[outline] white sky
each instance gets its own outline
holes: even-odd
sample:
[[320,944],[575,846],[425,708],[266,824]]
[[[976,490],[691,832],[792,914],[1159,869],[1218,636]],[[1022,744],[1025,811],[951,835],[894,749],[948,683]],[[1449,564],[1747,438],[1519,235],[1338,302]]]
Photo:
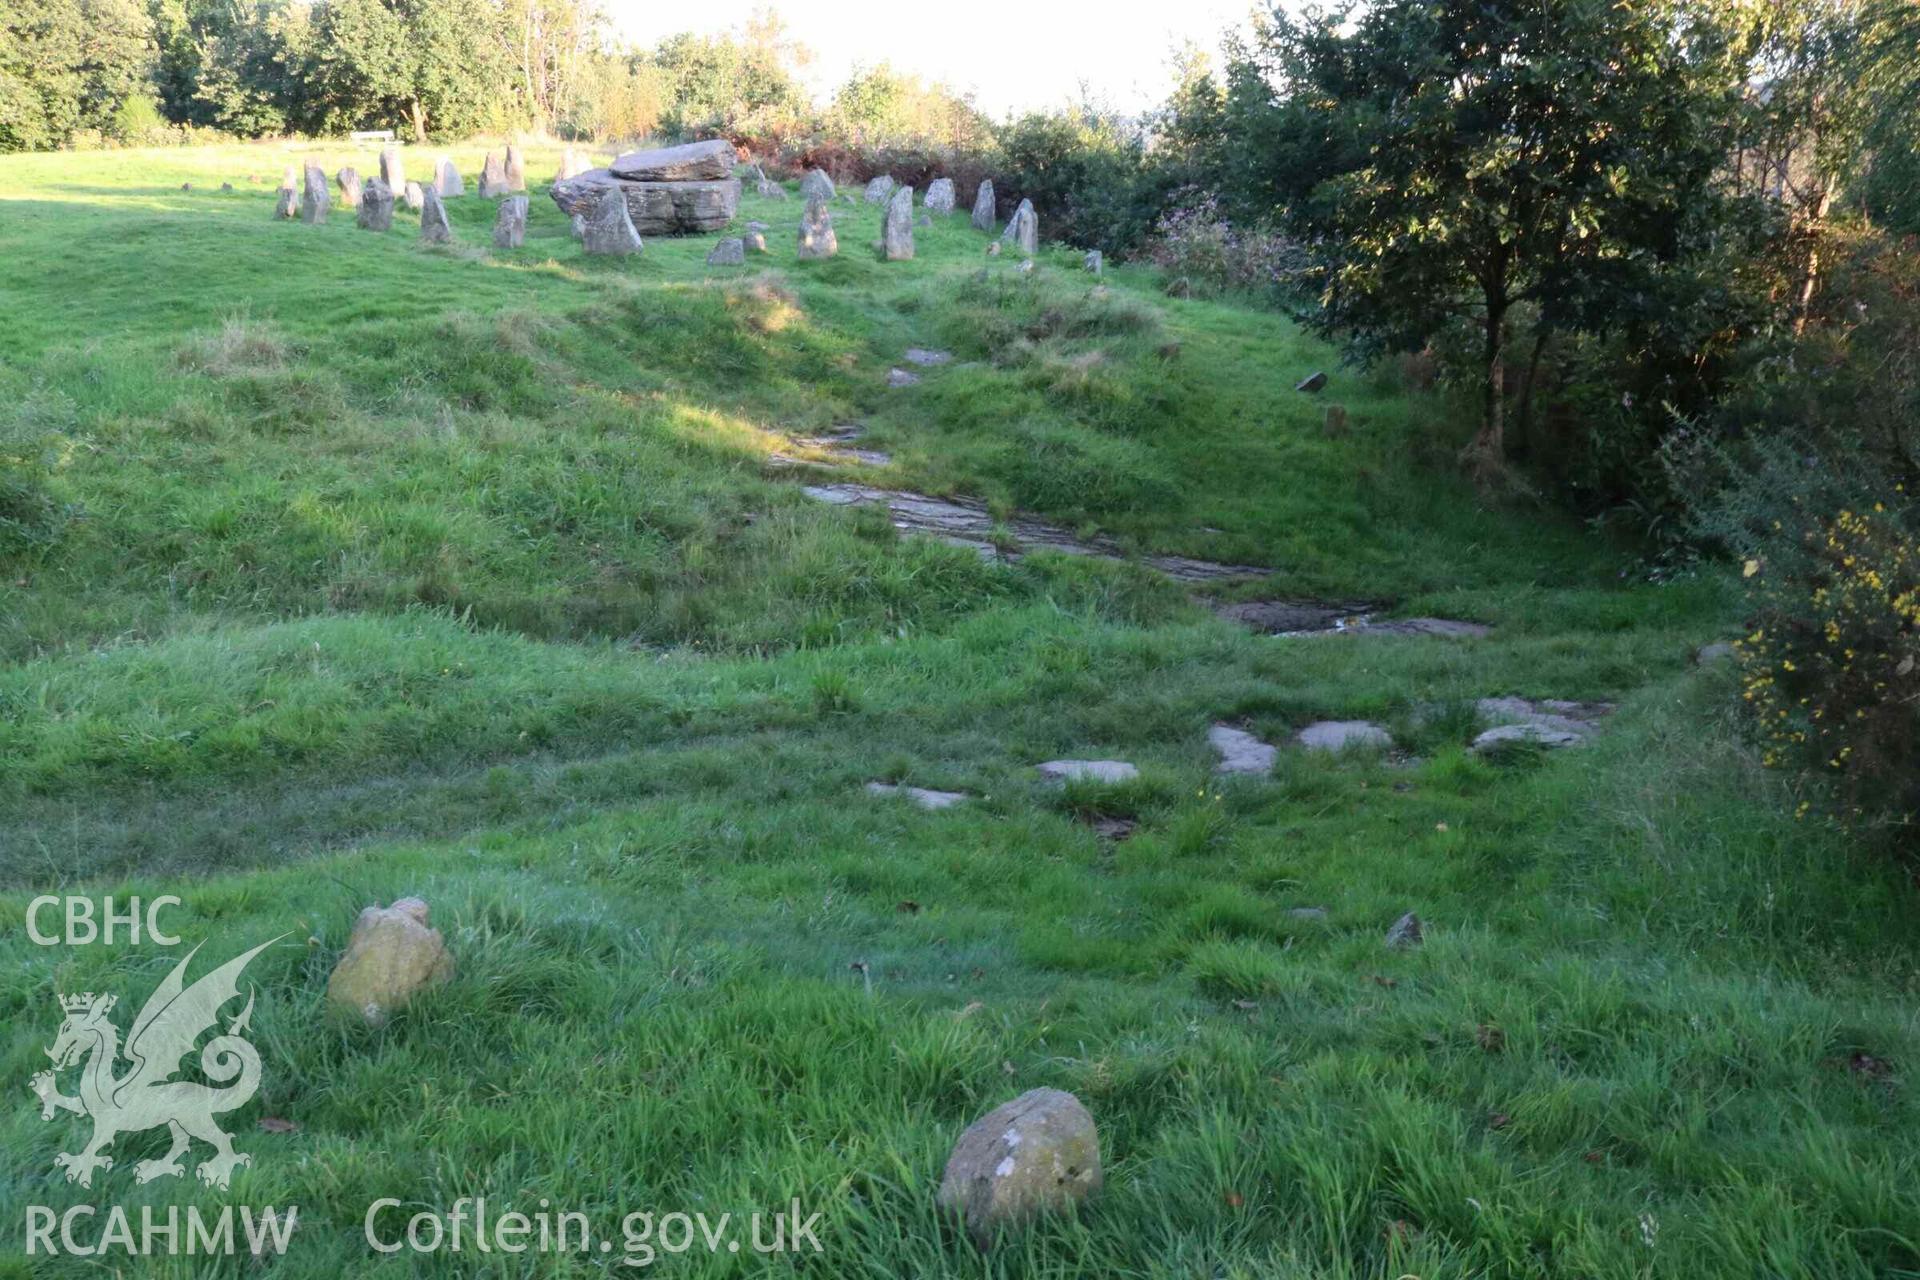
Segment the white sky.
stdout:
[[1130,112],[1161,101],[1171,85],[1170,58],[1188,40],[1215,55],[1223,30],[1243,26],[1255,0],[1106,0],[991,0],[968,9],[939,5],[930,0],[788,0],[708,0],[693,6],[666,5],[645,0],[606,0],[616,31],[641,45],[686,29],[705,34],[740,28],[756,9],[772,8],[785,20],[790,34],[814,53],[814,63],[803,74],[823,101],[855,66],[888,62],[899,70],[975,92],[977,105],[996,118],[1011,110],[1056,106],[1078,97],[1082,81],[1103,104]]

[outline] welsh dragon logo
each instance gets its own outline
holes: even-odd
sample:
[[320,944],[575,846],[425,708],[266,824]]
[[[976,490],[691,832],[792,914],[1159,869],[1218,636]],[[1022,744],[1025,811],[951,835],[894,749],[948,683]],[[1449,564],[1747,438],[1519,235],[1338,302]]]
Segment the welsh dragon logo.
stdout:
[[[244,1105],[257,1092],[261,1058],[243,1036],[254,1006],[253,992],[225,1030],[201,1047],[199,1071],[220,1087],[172,1079],[202,1033],[216,1026],[221,1008],[239,995],[238,980],[247,963],[278,938],[244,953],[186,986],[185,973],[199,946],[195,946],[156,989],[140,1011],[122,1048],[111,1014],[117,997],[90,993],[60,997],[65,1018],[48,1053],[54,1066],[33,1076],[30,1086],[40,1101],[42,1119],[51,1120],[60,1109],[93,1119],[93,1137],[80,1152],[55,1156],[68,1181],[90,1188],[96,1169],[112,1169],[113,1159],[102,1152],[121,1134],[168,1126],[172,1145],[162,1158],[138,1161],[134,1170],[137,1183],[179,1174],[192,1138],[210,1145],[214,1153],[195,1170],[203,1183],[226,1190],[234,1168],[252,1163],[250,1156],[236,1151],[214,1117]],[[76,1097],[59,1093],[55,1074],[83,1060]],[[130,1065],[122,1075],[115,1072],[122,1055]]]

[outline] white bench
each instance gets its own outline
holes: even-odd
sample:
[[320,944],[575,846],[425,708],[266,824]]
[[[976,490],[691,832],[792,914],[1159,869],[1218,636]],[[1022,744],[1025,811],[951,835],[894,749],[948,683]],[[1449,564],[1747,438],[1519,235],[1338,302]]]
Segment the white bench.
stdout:
[[375,141],[393,141],[395,137],[394,131],[390,129],[382,130],[356,131],[350,133],[350,140],[356,143]]

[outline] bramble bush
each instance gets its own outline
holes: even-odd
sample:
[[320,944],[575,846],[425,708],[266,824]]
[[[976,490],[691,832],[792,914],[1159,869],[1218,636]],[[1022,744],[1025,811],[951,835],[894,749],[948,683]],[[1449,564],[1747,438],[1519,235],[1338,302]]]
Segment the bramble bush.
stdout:
[[1191,292],[1245,291],[1268,292],[1294,287],[1308,267],[1307,257],[1295,241],[1273,232],[1233,224],[1223,213],[1218,196],[1189,186],[1171,193],[1148,241],[1146,256],[1166,273],[1169,287]]

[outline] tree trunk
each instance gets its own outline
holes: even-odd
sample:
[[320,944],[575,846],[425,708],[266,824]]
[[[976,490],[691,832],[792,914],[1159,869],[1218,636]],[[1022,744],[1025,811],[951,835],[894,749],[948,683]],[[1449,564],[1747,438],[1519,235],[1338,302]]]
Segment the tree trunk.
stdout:
[[1810,218],[1804,230],[1808,241],[1806,257],[1798,292],[1793,329],[1796,337],[1804,332],[1818,284],[1820,263],[1820,237],[1834,197],[1835,180],[1830,176],[1823,181]]
[[1521,451],[1529,455],[1532,439],[1532,415],[1535,396],[1535,389],[1544,355],[1552,335],[1551,328],[1543,324],[1536,328],[1534,344],[1529,359],[1525,383],[1517,410],[1517,420],[1521,435]]
[[426,122],[426,114],[422,102],[417,98],[410,100],[410,112],[413,128],[416,143],[423,144],[427,141]]
[[1480,481],[1490,480],[1503,468],[1505,451],[1504,339],[1506,304],[1504,299],[1493,296],[1490,291],[1486,316],[1484,370],[1484,417],[1478,432],[1463,454],[1469,470]]

